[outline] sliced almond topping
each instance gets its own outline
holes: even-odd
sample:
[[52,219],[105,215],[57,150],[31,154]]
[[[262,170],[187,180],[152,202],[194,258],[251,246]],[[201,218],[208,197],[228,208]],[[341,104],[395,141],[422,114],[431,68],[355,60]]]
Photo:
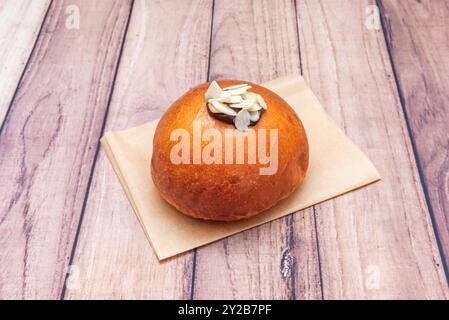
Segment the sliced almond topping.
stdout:
[[[242,84],[231,86],[221,89],[217,82],[213,81],[205,94],[207,105],[209,109],[212,113],[223,114],[234,116],[234,123],[237,129],[241,131],[247,131],[249,125],[253,122],[259,121],[263,109],[267,109],[267,105],[261,95],[246,90],[253,88],[247,84]],[[240,109],[237,113],[235,109]]]
[[231,96],[227,97],[214,99],[210,99],[209,102],[216,101],[223,103],[232,104],[237,104],[243,102],[243,98],[240,96]]
[[232,104],[231,107],[236,108],[243,108],[247,109],[252,107],[255,102],[255,100],[251,99],[244,99],[241,103],[237,104]]
[[257,94],[256,93],[256,98],[258,102],[259,105],[262,106],[263,109],[267,110],[267,106],[265,101],[264,100],[261,95]]
[[245,109],[242,109],[237,115],[234,120],[234,123],[237,129],[241,131],[247,131],[250,124],[250,116],[249,112]]
[[210,85],[208,89],[205,93],[206,102],[207,100],[213,99],[220,98],[221,94],[222,94],[222,90],[216,81],[214,79]]
[[253,122],[257,122],[260,118],[260,116],[261,112],[259,111],[251,111],[249,112],[250,116],[250,121]]
[[222,113],[214,107],[211,103],[208,103],[208,107],[211,112],[214,113]]
[[210,100],[210,102],[215,109],[222,113],[233,116],[236,116],[237,114],[235,111],[226,105],[218,101],[212,100]]
[[250,92],[248,92],[242,95],[242,96],[244,100],[242,103],[244,106],[249,107],[256,103],[256,100],[254,96],[250,95]]
[[218,98],[222,99],[229,98],[232,96],[230,92],[228,91],[222,91],[220,97]]
[[234,96],[241,95],[247,92],[247,90],[253,88],[250,86],[244,86],[246,87],[242,87],[237,89],[231,90],[226,91],[229,92],[230,92],[230,94]]
[[256,94],[255,94],[252,92],[247,92],[242,95],[242,96],[245,101],[249,101],[247,102],[252,105],[253,104],[257,102],[257,99]]
[[254,104],[255,103],[259,104],[263,109],[267,109],[267,106],[264,100],[261,95],[257,94],[253,92],[248,92],[243,95],[244,99],[249,99],[250,97],[255,100]]
[[257,98],[257,94],[253,92],[249,91],[247,92],[242,95],[244,98],[245,99],[252,99],[256,100]]
[[237,84],[239,85],[235,85],[227,87],[223,89],[224,91],[237,89],[239,88],[248,86],[248,84]]
[[253,104],[250,108],[246,109],[251,112],[252,111],[258,111],[262,109],[262,108],[259,104],[255,103],[257,104]]

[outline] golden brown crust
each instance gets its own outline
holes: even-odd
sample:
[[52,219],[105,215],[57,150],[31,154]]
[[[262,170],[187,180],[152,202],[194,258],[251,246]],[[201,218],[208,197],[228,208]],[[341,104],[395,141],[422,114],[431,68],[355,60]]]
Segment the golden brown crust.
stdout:
[[[252,91],[262,95],[268,107],[261,119],[252,129],[278,129],[278,169],[274,175],[260,175],[259,169],[268,165],[253,164],[220,164],[173,164],[170,159],[170,151],[177,141],[170,141],[170,136],[173,130],[183,128],[193,137],[192,121],[200,119],[202,131],[212,127],[218,130],[224,135],[224,129],[235,129],[233,125],[217,120],[208,114],[204,94],[210,83],[206,83],[192,89],[176,101],[167,111],[161,119],[156,130],[153,143],[153,154],[151,162],[151,172],[154,183],[165,200],[186,215],[207,220],[232,221],[248,218],[268,209],[290,194],[304,178],[308,166],[309,152],[307,137],[301,121],[296,114],[284,100],[272,91],[251,83]],[[221,87],[248,82],[229,80],[218,81]],[[203,141],[203,147],[209,143]],[[244,157],[247,159],[247,150]]]

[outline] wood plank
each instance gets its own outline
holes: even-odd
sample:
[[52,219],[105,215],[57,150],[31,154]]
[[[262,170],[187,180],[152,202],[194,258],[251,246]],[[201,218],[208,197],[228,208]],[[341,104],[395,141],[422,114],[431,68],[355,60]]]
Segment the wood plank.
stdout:
[[[69,258],[89,178],[89,174],[99,137],[126,24],[130,9],[130,1],[107,1],[95,2],[87,0],[77,1],[72,0],[53,2],[25,74],[0,137],[0,180],[7,183],[0,184],[0,298],[36,298],[43,299],[60,297]],[[76,5],[81,13],[80,29],[66,28],[67,5]]]
[[[206,80],[207,76],[212,2],[207,0],[183,1],[167,1],[137,0],[134,5],[132,16],[107,121],[106,130],[118,130],[135,126],[159,117],[169,105],[189,88]],[[145,236],[105,155],[102,151],[95,168],[90,192],[73,264],[80,272],[79,285],[67,290],[66,298],[71,299],[97,298],[102,299],[116,298],[139,299],[190,299],[193,255],[189,253],[181,255],[160,263]]]
[[1,22],[0,34],[0,128],[6,115],[22,74],[33,48],[40,29],[47,11],[50,4],[50,0],[24,0],[16,1],[0,0],[0,24]]
[[[315,229],[312,208],[244,232],[197,250],[194,295],[195,299],[219,298],[230,299],[288,299],[321,298],[321,294]],[[224,78],[239,79],[261,83],[285,74],[300,73],[300,67],[294,3],[285,1],[215,1],[210,79]]]
[[449,132],[448,94],[449,90],[449,3],[443,0],[414,2],[406,1],[382,1],[386,25],[387,39],[395,68],[398,82],[402,95],[423,175],[434,218],[434,223],[436,227],[447,268],[449,264]]
[[448,290],[446,281],[418,174],[412,149],[382,31],[365,28],[367,7],[372,1],[305,0],[298,2],[297,10],[300,26],[300,42],[302,62],[305,76],[331,116],[344,130],[347,135],[369,155],[383,177],[382,182],[316,206],[317,223],[321,265],[323,274],[323,290],[325,299],[368,298],[448,298]]

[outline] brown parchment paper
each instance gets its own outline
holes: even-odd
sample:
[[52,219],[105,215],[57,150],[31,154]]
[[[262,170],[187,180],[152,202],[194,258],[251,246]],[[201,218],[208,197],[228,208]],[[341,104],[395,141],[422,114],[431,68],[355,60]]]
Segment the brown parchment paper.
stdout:
[[310,146],[310,163],[306,178],[294,193],[271,209],[250,219],[236,222],[208,222],[187,217],[166,203],[159,195],[150,175],[150,160],[152,152],[152,138],[158,121],[154,121],[125,131],[109,132],[101,139],[102,145],[137,216],[146,235],[160,260],[164,259],[278,218],[374,182],[380,179],[378,172],[369,160],[343,133],[329,118],[313,93],[300,76],[288,76],[263,84],[284,98],[295,110],[301,119],[307,132]]

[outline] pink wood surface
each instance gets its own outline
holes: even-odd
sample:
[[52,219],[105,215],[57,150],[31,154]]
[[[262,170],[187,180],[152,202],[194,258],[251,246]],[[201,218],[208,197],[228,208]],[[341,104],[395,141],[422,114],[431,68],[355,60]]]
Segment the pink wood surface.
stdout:
[[[134,5],[119,70],[107,119],[106,130],[118,130],[138,125],[161,116],[170,103],[190,87],[207,80],[208,58],[212,7],[210,2],[202,0],[177,2],[163,1],[136,1]],[[152,299],[156,298],[173,299],[189,299],[192,291],[193,253],[187,253],[160,263],[151,248],[141,228],[105,155],[102,151],[96,164],[78,243],[72,264],[79,270],[79,285],[70,286],[66,293],[66,298],[74,299],[95,298],[100,299],[119,298]],[[183,29],[182,33],[171,31]],[[179,54],[180,51],[189,54]]]
[[400,90],[403,106],[405,110],[420,167],[422,180],[429,201],[429,205],[445,261],[446,273],[449,262],[449,122],[449,108],[448,103],[449,81],[449,26],[449,5],[447,1],[442,0],[415,2],[405,0],[397,1],[382,1],[382,8],[385,15],[385,30],[396,73],[396,77]]
[[[28,298],[103,299],[205,299],[210,298],[283,299],[448,298],[447,267],[449,253],[448,212],[448,110],[447,106],[449,10],[446,1],[368,0],[253,0],[87,1],[23,1],[13,6],[11,0],[0,0],[0,17],[8,17],[0,34],[0,84],[5,93],[0,100],[0,291],[0,299]],[[237,78],[259,83],[290,73],[302,73],[328,112],[350,138],[368,154],[384,178],[379,183],[159,263],[145,237],[98,141],[104,130],[122,130],[159,117],[170,104],[190,87],[210,79]],[[69,27],[78,10],[79,28]],[[23,24],[17,23],[17,15],[23,15]],[[16,32],[17,41],[8,36]]]
[[301,53],[304,75],[330,115],[351,139],[366,152],[377,168],[383,178],[381,182],[316,206],[318,238],[323,281],[324,299],[434,298],[448,298],[447,284],[430,218],[415,162],[387,51],[385,40],[381,31],[368,28],[361,23],[366,15],[366,8],[373,2],[356,0],[341,2],[328,0],[316,1],[300,1],[298,8],[298,17],[300,24]]
[[[63,287],[66,269],[70,257],[89,180],[90,173],[99,137],[131,3],[124,1],[104,1],[97,3],[90,1],[53,1],[32,56],[0,136],[0,199],[0,298],[59,298]],[[79,30],[68,29],[65,22],[66,16],[65,9],[69,3],[78,5],[83,14]]]

